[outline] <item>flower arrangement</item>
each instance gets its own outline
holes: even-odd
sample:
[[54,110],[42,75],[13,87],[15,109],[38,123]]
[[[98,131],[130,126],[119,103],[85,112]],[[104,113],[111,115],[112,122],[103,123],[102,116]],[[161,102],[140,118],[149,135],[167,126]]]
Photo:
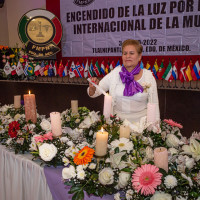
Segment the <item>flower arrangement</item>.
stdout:
[[[16,153],[28,151],[34,155],[34,157],[49,165],[64,165],[62,176],[66,185],[70,186],[69,193],[73,194],[73,200],[79,200],[84,199],[84,190],[90,195],[102,197],[107,194],[114,195],[115,200],[125,199],[128,200],[153,200],[170,199],[182,200],[186,199],[195,200],[200,199],[200,194],[199,190],[200,184],[200,133],[194,132],[191,137],[187,139],[181,135],[181,125],[171,120],[165,120],[151,124],[146,124],[145,119],[141,119],[140,123],[132,125],[126,121],[122,122],[117,116],[111,116],[110,120],[106,120],[98,112],[90,111],[84,107],[79,108],[77,114],[72,114],[71,110],[67,110],[62,113],[62,128],[63,132],[62,136],[56,138],[52,136],[50,120],[42,116],[38,115],[38,120],[36,124],[26,123],[24,115],[24,107],[14,111],[13,105],[5,105],[0,108],[0,132],[1,142],[8,145],[8,147],[14,149]],[[102,126],[109,134],[108,141],[107,154],[103,157],[95,157],[96,133]],[[154,165],[154,149],[158,147],[163,147],[167,149],[168,155],[168,169],[167,171]],[[130,125],[131,131],[130,138],[119,138],[119,128],[122,123]]]

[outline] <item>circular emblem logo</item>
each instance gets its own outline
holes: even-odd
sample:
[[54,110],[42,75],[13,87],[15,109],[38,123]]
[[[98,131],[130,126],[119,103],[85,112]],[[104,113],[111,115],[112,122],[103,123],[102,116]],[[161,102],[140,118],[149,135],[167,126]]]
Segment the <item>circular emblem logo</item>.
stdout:
[[18,26],[18,33],[20,38],[22,42],[26,45],[28,54],[34,57],[48,57],[53,55],[59,51],[61,49],[57,46],[60,41],[61,41],[62,35],[62,26],[58,18],[52,13],[46,10],[40,9],[35,9],[37,10],[32,10],[28,12],[21,18],[19,23]]
[[74,3],[76,5],[81,7],[86,6],[92,3],[93,2],[95,1],[93,0],[74,0],[73,4]]

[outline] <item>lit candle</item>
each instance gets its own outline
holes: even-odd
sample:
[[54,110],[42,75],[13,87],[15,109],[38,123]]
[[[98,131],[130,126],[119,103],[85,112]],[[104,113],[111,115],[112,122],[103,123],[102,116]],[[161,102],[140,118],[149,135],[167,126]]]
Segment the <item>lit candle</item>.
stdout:
[[125,137],[123,138],[128,138],[129,140],[130,136],[130,127],[129,126],[121,125],[120,128],[120,138]]
[[62,135],[61,120],[61,116],[59,112],[52,112],[50,113],[51,125],[51,130],[54,137],[58,137],[58,136]]
[[110,118],[111,111],[112,101],[112,96],[111,96],[107,94],[104,96],[104,107],[103,114],[105,118],[106,119]]
[[35,96],[34,94],[30,94],[30,92],[29,90],[29,94],[25,94],[24,97],[25,114],[25,115],[27,123],[30,119],[33,123],[36,123],[37,119],[36,105]]
[[72,113],[78,113],[78,100],[71,100],[71,105]]
[[154,151],[154,162],[155,166],[156,166],[163,169],[167,172],[168,172],[168,152],[166,148],[162,147],[157,147],[159,148],[155,148]]
[[155,123],[156,121],[156,104],[152,103],[148,103],[147,106],[147,122],[150,123]]
[[18,95],[14,96],[14,108],[17,109],[21,107],[21,95]]
[[105,156],[107,152],[108,135],[108,132],[104,131],[103,128],[101,130],[97,132],[96,138],[96,142],[95,155],[98,156]]

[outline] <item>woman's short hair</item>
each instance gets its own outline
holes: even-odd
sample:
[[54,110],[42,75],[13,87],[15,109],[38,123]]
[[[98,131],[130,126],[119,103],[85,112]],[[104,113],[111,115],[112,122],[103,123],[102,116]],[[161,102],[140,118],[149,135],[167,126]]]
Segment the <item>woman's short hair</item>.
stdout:
[[123,54],[124,47],[130,45],[136,46],[135,47],[136,49],[138,54],[141,54],[143,51],[143,47],[138,40],[129,39],[125,40],[122,44],[122,52]]

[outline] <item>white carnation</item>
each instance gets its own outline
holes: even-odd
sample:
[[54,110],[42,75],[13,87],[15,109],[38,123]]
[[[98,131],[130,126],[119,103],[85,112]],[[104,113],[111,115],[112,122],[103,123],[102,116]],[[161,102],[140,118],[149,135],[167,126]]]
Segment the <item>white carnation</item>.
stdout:
[[69,179],[77,177],[76,176],[76,174],[74,166],[70,165],[69,167],[63,168],[62,173],[63,180],[64,179]]
[[151,196],[150,200],[172,200],[172,196],[170,194],[162,192],[156,191],[152,197]]
[[114,181],[114,173],[111,168],[104,168],[104,169],[100,171],[99,176],[99,182],[103,185],[109,185],[113,183]]
[[47,120],[45,119],[44,118],[40,124],[41,128],[46,131],[50,131],[51,129],[51,123]]
[[118,193],[114,194],[114,200],[121,200],[119,191]]
[[43,144],[39,147],[39,154],[41,158],[45,161],[50,161],[56,156],[57,152],[57,148],[52,144],[45,143]]
[[134,191],[130,189],[126,191],[126,198],[127,200],[131,200],[134,192],[132,192]]
[[169,175],[165,177],[164,183],[166,186],[166,187],[170,189],[171,188],[175,188],[173,187],[177,186],[177,180],[173,175]]
[[90,169],[95,169],[96,168],[96,164],[94,163],[90,163],[89,168]]
[[84,180],[86,175],[84,170],[81,170],[77,172],[77,178],[81,180]]

